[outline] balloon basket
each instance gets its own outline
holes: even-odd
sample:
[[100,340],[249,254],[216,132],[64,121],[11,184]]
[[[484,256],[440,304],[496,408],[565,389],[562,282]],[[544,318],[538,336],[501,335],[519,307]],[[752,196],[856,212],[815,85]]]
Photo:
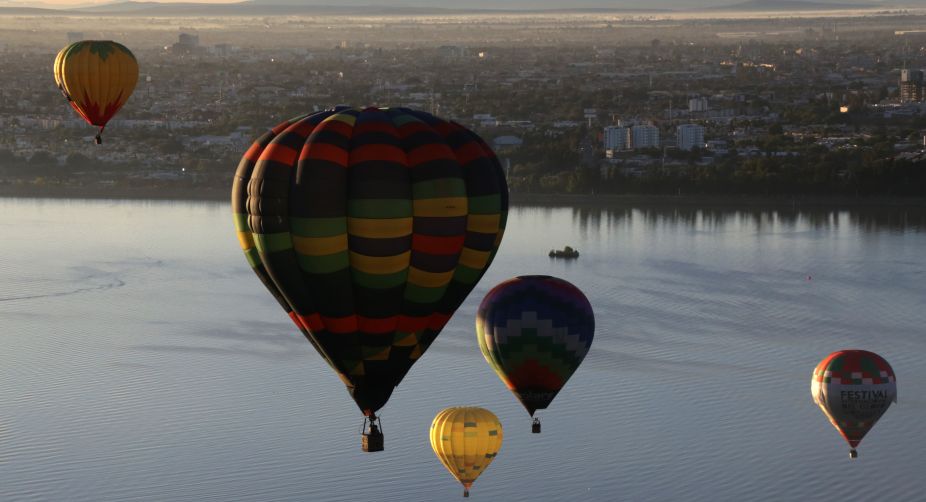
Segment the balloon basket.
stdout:
[[372,416],[364,419],[364,423],[362,431],[362,451],[367,452],[373,452],[384,451],[384,437],[379,427],[377,427],[378,417]]
[[849,455],[850,459],[854,459],[858,457],[858,453],[856,449],[851,449],[849,453]]
[[362,436],[362,451],[367,452],[373,452],[384,451],[384,436],[380,433],[373,434],[369,433],[364,433]]
[[535,418],[532,424],[531,428],[531,432],[535,434],[537,434],[541,433],[541,424],[539,420]]

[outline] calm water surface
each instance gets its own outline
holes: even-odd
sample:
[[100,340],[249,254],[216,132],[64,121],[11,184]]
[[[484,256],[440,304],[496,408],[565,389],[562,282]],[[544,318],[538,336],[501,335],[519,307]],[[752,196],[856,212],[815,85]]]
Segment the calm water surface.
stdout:
[[[698,500],[921,500],[926,486],[926,307],[926,218],[898,212],[623,210],[513,207],[508,232],[494,266],[382,410],[387,451],[364,455],[359,448],[360,415],[341,383],[297,331],[250,270],[238,248],[227,204],[0,199],[0,500],[105,501],[355,500],[458,501],[462,490],[432,455],[427,431],[435,412],[449,405],[481,405],[494,411],[504,424],[505,442],[497,459],[474,486],[472,500],[602,500],[655,501]],[[543,417],[544,433],[531,435],[528,416],[484,362],[472,333],[476,306],[491,285],[520,274],[553,274],[584,289],[597,312],[597,336],[587,359]],[[846,445],[812,402],[808,387],[811,370],[822,357],[840,348],[867,348],[887,357],[898,375],[899,404],[892,407],[861,445],[859,460],[849,461]],[[582,251],[577,262],[550,261],[545,251],[568,244]]]

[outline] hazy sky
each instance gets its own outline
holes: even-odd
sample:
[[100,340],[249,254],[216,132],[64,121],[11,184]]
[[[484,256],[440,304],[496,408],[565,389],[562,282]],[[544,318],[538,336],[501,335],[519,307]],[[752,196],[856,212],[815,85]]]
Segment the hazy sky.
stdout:
[[[119,3],[118,1],[108,0],[55,0],[39,1],[17,0],[0,0],[0,6],[40,7],[61,7],[66,6],[68,7],[97,5],[115,3]],[[176,3],[180,2],[189,3],[236,3],[241,0],[235,0],[231,1],[227,0],[155,0],[159,3]],[[137,0],[141,2],[145,2],[150,0]]]
[[[684,9],[726,6],[743,3],[749,0],[648,0],[642,3],[636,0],[470,0],[467,6],[475,8],[506,9],[584,7],[636,9]],[[251,0],[259,3],[291,5],[331,5],[354,6],[362,5],[455,8],[461,6],[457,0],[272,0]],[[34,7],[47,8],[66,8],[83,7],[113,3],[121,3],[121,0],[0,0],[0,6]],[[796,0],[809,2],[834,4],[899,5],[922,7],[926,6],[926,0]],[[242,0],[156,0],[160,3],[174,3],[178,2],[197,3],[237,3]],[[756,0],[765,4],[786,3],[794,0]],[[151,0],[135,0],[146,3]]]
[[[663,0],[641,4],[631,0],[564,0],[560,2],[545,0],[530,1],[514,0],[508,2],[502,0],[497,3],[496,8],[504,8],[506,3],[512,6],[519,4],[535,4],[539,6],[548,6],[554,4],[600,6],[631,8],[640,8],[644,5],[663,7],[678,5],[701,7],[736,4],[747,0]],[[0,6],[39,7],[79,7],[112,3],[121,3],[122,0],[43,0],[36,1],[24,0],[0,0]],[[369,0],[359,3],[373,5],[428,5],[452,7],[459,6],[454,0]],[[820,3],[855,4],[876,4],[923,5],[926,0],[901,0],[897,1],[883,0],[802,0]],[[159,3],[237,3],[242,0],[154,0]],[[326,5],[338,5],[344,3],[338,0],[307,0],[305,4]],[[294,0],[281,0],[280,4],[292,4]],[[357,5],[356,1],[346,2],[351,5]],[[141,2],[147,2],[152,0],[135,0]],[[265,0],[265,4],[274,2]],[[776,0],[767,0],[772,4]]]

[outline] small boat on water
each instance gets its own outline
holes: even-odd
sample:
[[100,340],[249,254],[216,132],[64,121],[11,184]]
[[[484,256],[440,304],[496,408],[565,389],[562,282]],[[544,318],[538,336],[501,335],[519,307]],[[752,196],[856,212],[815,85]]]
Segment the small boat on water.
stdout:
[[579,255],[579,251],[569,246],[565,246],[563,250],[550,250],[548,256],[551,258],[555,258],[576,259]]

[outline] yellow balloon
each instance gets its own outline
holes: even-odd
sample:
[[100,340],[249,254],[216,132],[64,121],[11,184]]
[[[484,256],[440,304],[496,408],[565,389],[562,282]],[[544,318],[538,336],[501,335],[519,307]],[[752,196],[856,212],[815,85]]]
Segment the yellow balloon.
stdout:
[[448,470],[464,487],[464,496],[468,497],[471,485],[495,458],[502,445],[503,435],[502,425],[492,412],[478,407],[450,407],[439,412],[432,423],[430,431],[430,440],[433,451]]
[[[59,51],[54,64],[54,73],[56,84],[78,114],[90,124],[100,127],[100,135],[106,124],[125,103],[135,88],[139,73],[137,61],[131,51],[121,44],[111,41],[80,41],[72,44]],[[101,141],[98,133],[97,142]]]

